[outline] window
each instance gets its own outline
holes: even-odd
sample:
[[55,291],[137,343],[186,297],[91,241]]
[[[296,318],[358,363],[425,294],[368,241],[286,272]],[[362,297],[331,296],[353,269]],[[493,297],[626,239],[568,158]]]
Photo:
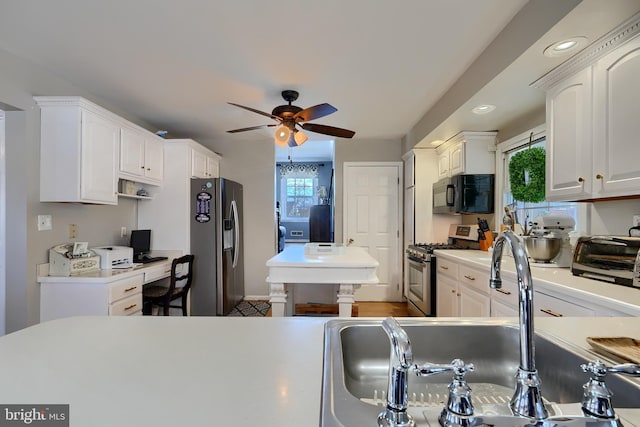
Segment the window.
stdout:
[[280,167],[280,206],[282,207],[281,218],[282,221],[303,222],[308,220],[311,206],[318,204],[317,190],[318,184],[318,165],[309,164],[282,164]]
[[517,152],[535,147],[539,147],[546,148],[546,138],[544,132],[544,126],[542,126],[503,143],[500,148],[502,155],[502,206],[496,219],[501,225],[504,208],[508,207],[513,214],[516,221],[523,229],[523,231],[529,228],[529,223],[537,217],[541,215],[560,215],[573,217],[576,222],[576,230],[580,230],[579,223],[580,214],[577,202],[553,202],[545,201],[538,203],[529,203],[521,201],[515,201],[511,192],[509,177],[509,164],[510,160]]
[[285,217],[301,219],[310,217],[309,216],[310,207],[316,204],[314,190],[316,181],[318,180],[310,178],[284,178],[284,189],[286,192],[286,200],[284,204],[285,210]]

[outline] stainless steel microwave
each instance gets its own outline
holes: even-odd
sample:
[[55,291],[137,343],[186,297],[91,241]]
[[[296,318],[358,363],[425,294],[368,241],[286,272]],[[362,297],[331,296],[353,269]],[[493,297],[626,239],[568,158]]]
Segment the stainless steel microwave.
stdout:
[[433,213],[440,214],[461,214],[465,213],[474,214],[482,213],[483,214],[494,213],[494,174],[474,174],[472,175],[458,175],[448,178],[443,179],[433,184]]

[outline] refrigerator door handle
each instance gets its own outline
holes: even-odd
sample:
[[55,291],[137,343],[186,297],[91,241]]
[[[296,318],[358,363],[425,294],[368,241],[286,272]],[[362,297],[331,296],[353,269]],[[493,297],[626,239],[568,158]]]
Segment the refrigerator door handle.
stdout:
[[237,205],[235,200],[231,200],[231,207],[233,217],[232,221],[234,229],[234,235],[233,256],[232,267],[236,268],[238,262],[239,252],[240,239],[239,220]]

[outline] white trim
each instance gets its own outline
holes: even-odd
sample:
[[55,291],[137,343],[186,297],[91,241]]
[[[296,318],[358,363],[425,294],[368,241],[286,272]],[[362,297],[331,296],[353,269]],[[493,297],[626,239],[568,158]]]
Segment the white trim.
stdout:
[[[506,173],[504,165],[504,157],[505,153],[528,143],[531,137],[532,142],[542,138],[546,138],[546,124],[542,124],[515,136],[503,142],[498,143],[496,151],[496,171],[495,180],[496,186],[495,197],[496,215],[494,215],[495,230],[499,230],[502,223],[502,213],[504,209],[503,202],[503,190],[504,178]],[[588,203],[577,203],[577,228],[582,234],[586,234],[590,227],[590,219],[588,213]],[[533,137],[530,136],[533,131]]]

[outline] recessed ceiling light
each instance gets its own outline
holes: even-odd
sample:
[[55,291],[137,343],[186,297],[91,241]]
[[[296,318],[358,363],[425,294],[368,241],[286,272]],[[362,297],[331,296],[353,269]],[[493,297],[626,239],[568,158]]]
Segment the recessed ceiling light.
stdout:
[[488,104],[482,104],[477,106],[472,109],[472,112],[476,114],[486,114],[491,112],[495,110],[496,106]]
[[577,49],[586,45],[588,38],[581,36],[577,36],[575,37],[571,37],[554,43],[546,47],[543,52],[545,56],[550,57],[554,57],[569,54],[567,53],[575,52]]

